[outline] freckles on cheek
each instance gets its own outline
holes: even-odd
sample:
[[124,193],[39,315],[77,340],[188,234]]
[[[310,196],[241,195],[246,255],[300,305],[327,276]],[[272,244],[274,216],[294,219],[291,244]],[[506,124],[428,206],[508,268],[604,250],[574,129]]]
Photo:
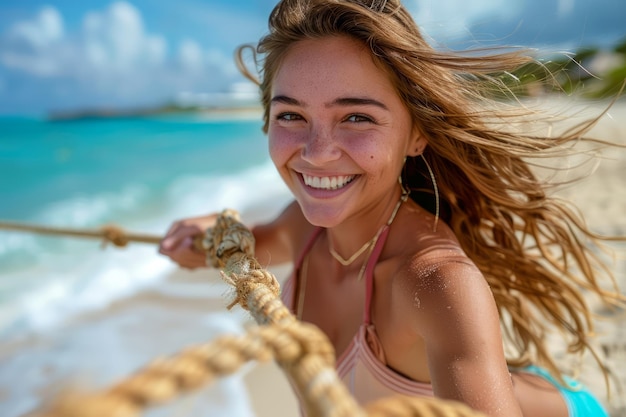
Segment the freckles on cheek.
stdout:
[[280,152],[280,142],[272,139],[271,137],[268,142],[268,150],[271,158],[274,160]]
[[270,143],[269,146],[269,153],[270,157],[274,162],[278,162],[282,159],[283,159],[284,152],[279,145]]
[[278,135],[274,137],[270,137],[268,144],[269,152],[270,156],[274,163],[279,165],[283,164],[293,156],[298,149],[297,144],[293,137],[282,135]]

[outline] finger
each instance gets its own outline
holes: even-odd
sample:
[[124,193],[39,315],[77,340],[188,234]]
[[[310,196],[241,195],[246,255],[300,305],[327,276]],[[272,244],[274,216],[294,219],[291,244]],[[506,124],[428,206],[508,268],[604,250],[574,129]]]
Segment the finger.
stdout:
[[199,230],[197,227],[193,226],[178,225],[177,227],[172,230],[172,232],[167,234],[165,238],[161,241],[160,246],[160,252],[170,252],[175,250],[180,246],[185,244],[185,240],[192,236],[199,234]]
[[172,223],[165,234],[165,236],[168,236],[176,233],[178,229],[184,225],[184,221],[183,220],[179,220]]
[[176,261],[181,266],[190,269],[195,269],[201,267],[206,267],[206,257],[201,254],[195,253],[188,250],[183,253],[180,253]]

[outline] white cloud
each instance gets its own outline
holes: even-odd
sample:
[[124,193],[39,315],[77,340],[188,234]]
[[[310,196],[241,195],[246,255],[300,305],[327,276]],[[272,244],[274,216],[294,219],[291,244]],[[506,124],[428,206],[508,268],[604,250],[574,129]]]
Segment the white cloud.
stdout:
[[204,65],[203,54],[202,50],[199,44],[191,39],[186,39],[180,44],[179,48],[178,57],[179,63],[183,69],[192,71],[196,71],[201,70]]
[[62,14],[52,7],[42,8],[32,19],[16,22],[0,39],[0,66],[21,72],[24,77],[51,78],[51,91],[58,91],[52,84],[55,79],[63,81],[65,88],[87,96],[117,100],[145,100],[149,97],[158,97],[162,100],[174,96],[177,91],[199,89],[222,88],[229,83],[223,80],[235,77],[236,69],[233,63],[233,58],[216,49],[206,49],[194,39],[189,38],[181,42],[172,54],[168,56],[168,45],[164,36],[149,31],[139,10],[127,1],[117,1],[100,10],[93,10],[85,15],[77,32],[65,33]]
[[558,0],[558,4],[557,15],[559,17],[564,17],[569,15],[573,12],[574,6],[574,0]]
[[59,63],[48,54],[36,55],[25,55],[8,51],[1,54],[0,56],[0,60],[5,66],[25,71],[40,77],[49,77],[58,75],[61,71]]
[[232,54],[225,55],[222,50],[211,49],[206,52],[205,57],[207,65],[213,68],[220,68],[223,74],[232,75],[239,72],[235,64],[234,58]]
[[412,0],[407,6],[418,24],[423,29],[424,33],[438,41],[444,42],[449,39],[466,38],[470,33],[473,25],[485,19],[498,20],[506,19],[517,14],[522,4],[519,0],[475,0],[469,1],[447,0]]
[[24,21],[16,23],[9,31],[9,37],[19,42],[24,42],[35,48],[43,48],[62,39],[64,32],[63,20],[59,12],[55,8],[47,6],[41,9],[37,16],[31,20]]
[[242,100],[248,100],[250,101],[258,99],[260,94],[258,86],[250,81],[243,81],[232,84],[230,89],[230,93],[234,98]]
[[89,12],[84,19],[81,33],[76,36],[69,36],[64,33],[63,20],[59,11],[51,7],[43,8],[33,19],[15,23],[9,30],[5,40],[6,47],[0,56],[0,61],[7,67],[20,70],[38,76],[92,77],[96,74],[106,74],[118,76],[144,70],[162,65],[165,60],[167,45],[163,37],[146,33],[141,15],[137,9],[128,3],[121,1],[113,3],[103,12]]
[[103,12],[90,12],[83,21],[83,32],[82,49],[90,69],[102,72],[122,73],[161,65],[165,61],[167,49],[166,40],[161,36],[149,34],[145,31],[140,12],[131,4],[124,2],[117,2],[112,4]]
[[63,47],[64,27],[62,16],[54,7],[45,7],[32,19],[18,22],[10,27],[5,37],[5,43],[11,47],[0,49],[0,62],[7,67],[20,70],[42,77],[58,75],[61,71],[60,57],[64,55],[66,49]]

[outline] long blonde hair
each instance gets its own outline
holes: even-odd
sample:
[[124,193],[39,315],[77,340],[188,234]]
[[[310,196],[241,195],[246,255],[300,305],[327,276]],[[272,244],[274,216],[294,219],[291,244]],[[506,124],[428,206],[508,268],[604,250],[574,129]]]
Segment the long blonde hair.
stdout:
[[[507,358],[511,366],[523,366],[533,362],[546,366],[560,379],[560,374],[542,336],[548,324],[566,332],[570,352],[583,352],[589,346],[590,334],[593,327],[591,311],[582,294],[582,288],[593,292],[609,305],[622,302],[612,275],[594,251],[603,239],[588,229],[579,215],[569,204],[548,195],[548,184],[537,177],[526,159],[557,153],[567,144],[581,141],[596,119],[554,137],[535,135],[505,128],[516,118],[533,115],[522,106],[514,106],[515,101],[499,102],[490,97],[495,91],[514,98],[499,76],[536,61],[527,51],[473,51],[465,53],[436,50],[426,42],[408,11],[398,1],[334,0],[282,0],[269,17],[269,32],[253,50],[259,66],[259,80],[248,69],[242,58],[247,46],[239,48],[238,64],[244,75],[259,84],[266,132],[273,79],[291,45],[303,39],[317,39],[334,35],[350,36],[368,46],[376,63],[387,72],[415,122],[429,142],[422,158],[408,158],[403,173],[403,183],[412,190],[412,198],[427,208],[433,199],[433,185],[426,164],[432,167],[442,204],[441,217],[452,228],[466,253],[480,269],[491,287],[501,314],[505,338],[513,348]],[[610,290],[603,289],[598,274],[606,275],[613,285]]]

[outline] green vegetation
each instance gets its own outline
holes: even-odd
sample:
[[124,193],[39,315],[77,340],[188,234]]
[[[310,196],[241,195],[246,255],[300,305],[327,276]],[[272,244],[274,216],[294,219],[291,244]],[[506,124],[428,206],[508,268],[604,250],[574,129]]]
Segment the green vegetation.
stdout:
[[[550,93],[578,94],[583,97],[594,99],[612,98],[619,93],[626,81],[626,38],[612,49],[605,49],[590,47],[582,48],[571,55],[563,55],[544,62],[540,61],[522,67],[511,74],[503,74],[498,77],[502,82],[507,90],[519,96],[533,96]],[[500,95],[507,96],[511,94],[500,91]]]

